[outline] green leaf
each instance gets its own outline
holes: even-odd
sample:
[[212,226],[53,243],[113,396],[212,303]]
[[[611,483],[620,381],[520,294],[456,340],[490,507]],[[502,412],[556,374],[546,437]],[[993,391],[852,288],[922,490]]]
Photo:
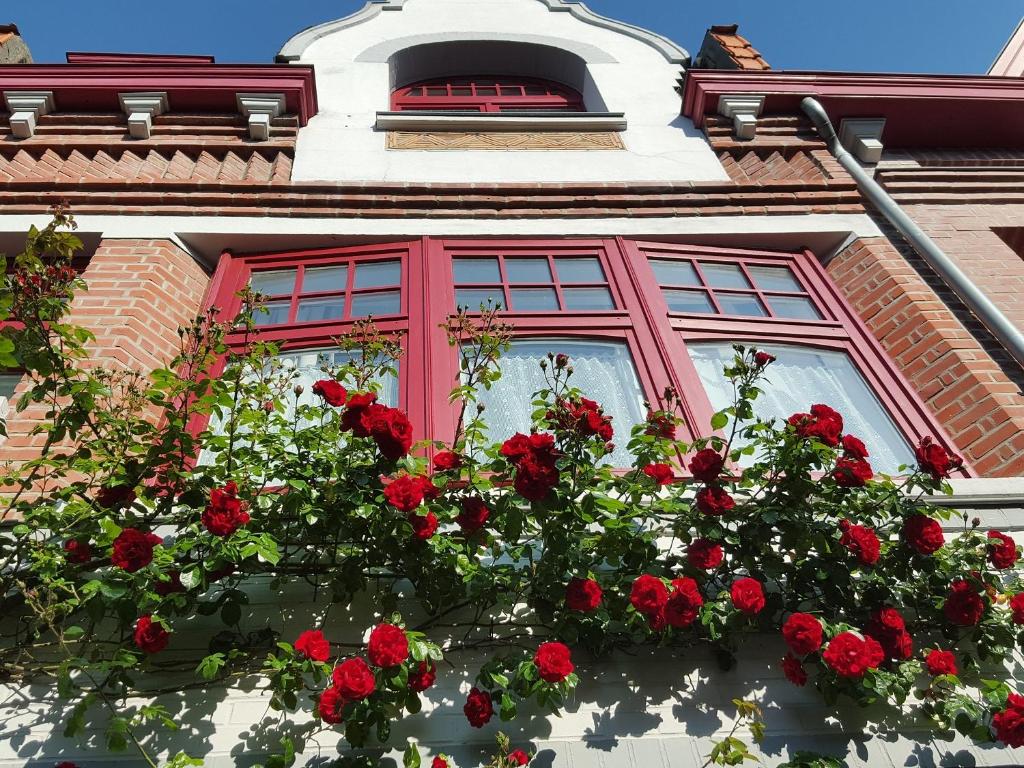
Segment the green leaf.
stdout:
[[712,429],[717,430],[723,429],[728,423],[729,417],[725,412],[719,411],[712,416],[711,421],[711,425]]
[[414,742],[410,742],[404,752],[403,757],[403,764],[404,768],[419,768],[421,761],[420,753],[417,746]]

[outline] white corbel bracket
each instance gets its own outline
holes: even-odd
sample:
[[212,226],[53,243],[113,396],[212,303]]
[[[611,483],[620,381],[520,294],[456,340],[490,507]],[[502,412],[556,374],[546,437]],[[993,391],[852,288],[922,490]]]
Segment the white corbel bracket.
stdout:
[[239,111],[248,121],[248,127],[250,138],[256,141],[264,141],[269,138],[270,120],[283,114],[285,106],[285,98],[284,94],[266,93],[238,93],[237,100]]
[[735,138],[747,140],[753,139],[756,133],[757,118],[763,109],[764,101],[764,95],[732,94],[722,94],[719,99],[718,108],[719,114],[733,120]]
[[866,164],[877,164],[881,159],[883,148],[881,139],[885,123],[885,118],[846,118],[841,121],[839,137],[841,144],[854,154],[859,161]]
[[12,134],[17,138],[30,138],[34,135],[39,117],[55,110],[53,91],[5,91],[4,96],[10,115],[10,123]]
[[149,139],[152,131],[152,118],[168,111],[168,98],[166,92],[134,92],[132,93],[120,93],[119,98],[122,110],[127,116],[130,137],[137,139]]

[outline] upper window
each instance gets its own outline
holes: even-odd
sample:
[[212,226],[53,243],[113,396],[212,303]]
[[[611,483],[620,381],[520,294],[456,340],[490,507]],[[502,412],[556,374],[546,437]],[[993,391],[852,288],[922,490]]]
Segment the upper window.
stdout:
[[513,110],[544,111],[584,111],[583,100],[579,93],[564,85],[541,79],[477,76],[424,81],[396,89],[392,95],[392,110],[397,111],[424,110],[502,112]]

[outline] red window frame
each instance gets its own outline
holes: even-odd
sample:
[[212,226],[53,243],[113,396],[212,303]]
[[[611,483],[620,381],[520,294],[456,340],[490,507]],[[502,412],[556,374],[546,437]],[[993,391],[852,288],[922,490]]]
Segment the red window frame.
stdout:
[[[475,76],[440,78],[421,81],[393,89],[391,100],[392,111],[406,111],[427,110],[496,112],[514,110],[585,111],[582,96],[575,90],[563,84],[538,78],[474,75]],[[428,90],[443,93],[427,93]]]

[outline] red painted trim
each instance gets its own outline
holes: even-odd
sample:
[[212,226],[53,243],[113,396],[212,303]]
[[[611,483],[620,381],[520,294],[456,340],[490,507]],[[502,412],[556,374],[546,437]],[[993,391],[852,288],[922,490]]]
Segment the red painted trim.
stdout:
[[[392,92],[391,107],[393,111],[426,110],[469,110],[487,112],[500,112],[504,109],[544,109],[570,111],[584,111],[582,96],[572,88],[553,81],[536,78],[475,75],[473,76],[440,78],[421,81],[397,88]],[[443,89],[447,92],[442,95],[421,95],[423,89]],[[546,94],[526,94],[526,88],[544,88]],[[455,94],[455,89],[472,91],[468,94]],[[519,89],[519,93],[504,93]],[[484,89],[484,93],[478,93],[478,89]],[[496,93],[485,93],[492,89]]]
[[157,63],[178,64],[182,63],[215,64],[215,57],[211,55],[156,54],[116,53],[88,52],[74,52],[68,51],[65,56],[68,64],[138,64]]

